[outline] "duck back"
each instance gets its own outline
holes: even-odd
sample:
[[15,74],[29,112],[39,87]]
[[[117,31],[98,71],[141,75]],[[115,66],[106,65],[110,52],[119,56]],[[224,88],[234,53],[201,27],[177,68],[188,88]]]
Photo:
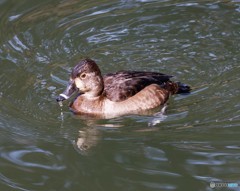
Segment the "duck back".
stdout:
[[120,71],[120,72],[108,74],[103,77],[104,81],[104,93],[109,100],[118,102],[119,101],[123,101],[130,97],[131,97],[139,92],[146,87],[152,84],[156,84],[163,88],[165,87],[167,82],[169,82],[172,76],[160,73],[154,72],[150,72],[130,71]]

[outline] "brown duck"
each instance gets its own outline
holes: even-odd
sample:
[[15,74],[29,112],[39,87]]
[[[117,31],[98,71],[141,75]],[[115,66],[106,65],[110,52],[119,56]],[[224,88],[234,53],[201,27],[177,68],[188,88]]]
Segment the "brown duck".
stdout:
[[102,76],[99,68],[93,60],[89,59],[84,59],[77,64],[72,70],[68,85],[66,89],[57,99],[58,102],[63,101],[69,98],[77,91],[80,93],[70,105],[71,110],[76,114],[79,114],[95,116],[100,116],[105,118],[109,118],[129,114],[137,114],[160,106],[166,103],[170,95],[181,93],[190,93],[190,87],[179,82],[173,82],[169,79],[173,76],[155,72],[127,71],[122,71]]

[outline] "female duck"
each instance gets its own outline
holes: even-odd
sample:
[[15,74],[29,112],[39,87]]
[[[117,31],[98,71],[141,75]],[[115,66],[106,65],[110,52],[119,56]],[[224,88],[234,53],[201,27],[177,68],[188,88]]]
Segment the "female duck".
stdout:
[[170,95],[178,93],[187,93],[190,91],[190,87],[179,82],[176,83],[169,80],[172,76],[154,72],[125,71],[121,71],[116,73],[108,74],[102,77],[100,70],[96,63],[90,59],[86,59],[81,61],[73,68],[67,88],[57,99],[58,102],[63,101],[71,97],[74,92],[78,90],[80,94],[76,98],[70,106],[73,112],[77,114],[84,114],[105,117],[105,118],[114,117],[127,114],[136,114],[151,109],[155,108],[166,103]]

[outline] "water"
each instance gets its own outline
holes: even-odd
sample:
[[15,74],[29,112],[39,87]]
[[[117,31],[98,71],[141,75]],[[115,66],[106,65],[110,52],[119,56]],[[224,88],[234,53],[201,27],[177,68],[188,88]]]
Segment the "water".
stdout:
[[[239,102],[240,86],[240,68],[239,64],[240,36],[239,30],[240,20],[240,4],[239,0],[213,1],[146,0],[126,1],[70,1],[48,0],[35,1],[25,0],[21,1],[3,0],[0,3],[0,103],[1,107],[0,118],[0,190],[9,191],[58,190],[99,190],[181,190],[185,191],[200,190],[211,190],[210,182],[229,183],[240,183],[240,106]],[[68,80],[70,70],[80,58],[90,57],[98,63],[103,73],[113,72],[124,69],[135,70],[158,71],[176,76],[175,79],[191,85],[194,91],[189,95],[178,95],[171,98],[166,113],[162,116],[128,116],[105,120],[94,120],[72,115],[65,102],[60,108],[54,98],[63,91]],[[240,190],[238,186],[227,190]]]

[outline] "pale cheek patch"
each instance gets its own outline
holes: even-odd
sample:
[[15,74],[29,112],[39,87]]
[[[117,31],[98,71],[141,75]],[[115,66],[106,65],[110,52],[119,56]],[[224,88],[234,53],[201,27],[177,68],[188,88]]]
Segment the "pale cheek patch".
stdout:
[[82,90],[86,89],[86,88],[83,83],[80,79],[76,78],[75,80],[75,84],[78,89]]

